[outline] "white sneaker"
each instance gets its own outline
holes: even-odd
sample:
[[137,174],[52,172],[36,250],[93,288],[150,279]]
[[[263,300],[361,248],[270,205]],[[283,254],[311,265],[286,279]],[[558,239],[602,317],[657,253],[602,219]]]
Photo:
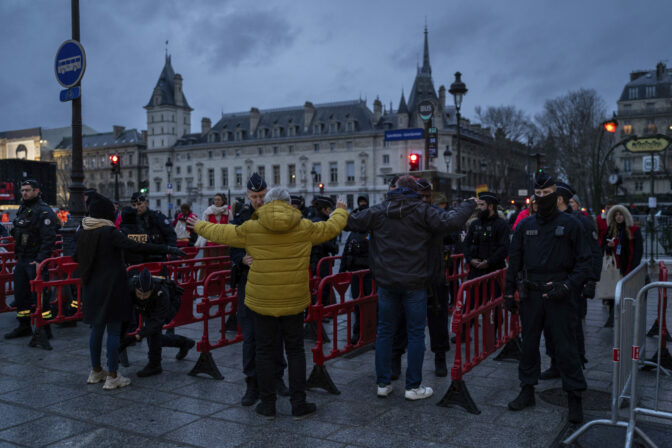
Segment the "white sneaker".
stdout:
[[433,395],[433,391],[431,387],[421,385],[417,388],[408,390],[405,391],[405,400],[418,400],[428,398]]
[[92,369],[88,377],[87,382],[89,384],[94,384],[98,383],[102,381],[105,381],[108,374],[108,372],[103,369],[103,370],[97,372],[93,370]]
[[382,398],[386,398],[392,391],[394,387],[390,384],[386,385],[380,383],[377,387],[377,396]]
[[131,380],[129,378],[125,377],[120,374],[117,374],[117,377],[114,378],[110,376],[107,376],[103,389],[110,390],[127,386],[131,384]]

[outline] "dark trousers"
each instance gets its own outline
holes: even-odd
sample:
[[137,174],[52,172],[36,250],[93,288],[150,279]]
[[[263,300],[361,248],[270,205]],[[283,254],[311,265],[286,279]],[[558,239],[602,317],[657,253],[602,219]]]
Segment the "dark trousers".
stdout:
[[537,385],[540,372],[540,358],[539,347],[541,334],[546,328],[553,343],[553,350],[555,354],[556,365],[561,377],[564,391],[581,391],[586,389],[586,383],[581,366],[576,340],[575,323],[577,314],[575,301],[570,298],[559,300],[542,299],[542,291],[533,289],[529,291],[528,297],[520,302],[520,314],[522,325],[522,354],[519,366],[519,379],[523,385]]
[[[244,276],[238,288],[238,306],[237,313],[238,323],[241,327],[243,338],[243,342],[242,346],[243,350],[243,372],[247,378],[253,378],[257,377],[255,322],[252,311],[244,304],[245,292],[245,286],[248,276]],[[276,339],[277,343],[276,350],[274,371],[277,379],[282,379],[285,367],[287,366],[283,353],[283,340],[279,333]]]
[[188,342],[188,338],[178,335],[167,333],[165,334],[161,331],[147,336],[147,341],[149,349],[148,356],[150,363],[157,365],[161,363],[162,355],[162,347],[181,347]]
[[36,303],[36,295],[30,291],[30,281],[35,279],[36,275],[36,265],[31,264],[32,260],[18,259],[14,269],[14,292],[17,311],[17,316],[22,324],[30,325],[30,314],[34,308]]
[[284,341],[287,356],[288,364],[290,399],[293,406],[305,401],[306,397],[306,363],[303,338],[303,313],[278,317],[262,315],[250,310],[253,317],[256,342],[257,381],[261,400],[265,402],[276,402],[276,370],[277,348],[279,343],[278,338]]
[[[362,292],[364,297],[371,295],[373,288],[373,278],[371,273],[369,271],[363,278]],[[360,297],[360,285],[359,276],[353,276],[351,282],[351,295],[353,300]],[[360,311],[358,306],[356,305],[354,315],[354,321],[352,331],[354,335],[360,335]]]
[[[586,361],[585,354],[585,339],[582,320],[585,318],[587,311],[587,300],[582,297],[578,297],[574,306],[576,312],[573,324],[577,347],[580,358],[583,365]],[[544,336],[546,348],[546,354],[551,357],[552,365],[556,365],[554,346],[552,337],[549,331],[545,327],[544,332]]]

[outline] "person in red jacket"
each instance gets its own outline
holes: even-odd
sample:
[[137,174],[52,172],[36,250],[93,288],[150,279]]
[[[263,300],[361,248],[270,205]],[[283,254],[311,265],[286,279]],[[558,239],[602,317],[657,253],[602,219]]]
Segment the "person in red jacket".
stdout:
[[607,232],[608,228],[607,219],[607,215],[610,209],[613,207],[614,203],[608,202],[605,206],[604,210],[602,214],[596,216],[596,222],[598,229],[598,241],[601,246],[605,245],[604,244],[604,238]]
[[213,204],[206,209],[204,213],[204,220],[212,223],[221,224],[227,224],[229,220],[230,208],[227,204],[226,197],[221,193],[217,193],[213,199]]
[[612,206],[607,215],[608,228],[603,242],[603,246],[607,254],[613,253],[615,257],[617,265],[622,276],[626,275],[639,265],[641,261],[643,252],[643,240],[639,226],[634,225],[632,216],[626,207],[619,205]]
[[189,203],[183,203],[181,206],[181,212],[177,216],[173,222],[173,226],[177,236],[177,243],[178,247],[193,246],[198,236],[196,233],[188,229],[186,225],[186,220],[191,217],[195,218],[197,217],[191,210]]

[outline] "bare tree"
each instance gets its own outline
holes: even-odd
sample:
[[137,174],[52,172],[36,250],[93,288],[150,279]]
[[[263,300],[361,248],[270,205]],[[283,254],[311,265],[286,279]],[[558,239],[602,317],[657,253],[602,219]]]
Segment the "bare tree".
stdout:
[[489,106],[484,110],[478,105],[475,110],[477,116],[480,121],[485,127],[489,127],[493,138],[497,137],[496,134],[499,131],[503,132],[503,137],[508,140],[522,142],[529,133],[529,128],[533,126],[531,121],[525,113],[514,106],[498,106],[500,107]]

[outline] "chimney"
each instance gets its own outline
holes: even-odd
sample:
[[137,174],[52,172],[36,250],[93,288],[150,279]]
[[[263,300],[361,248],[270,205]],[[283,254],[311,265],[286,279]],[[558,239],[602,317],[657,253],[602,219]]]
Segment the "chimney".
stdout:
[[439,89],[439,104],[438,106],[440,111],[444,111],[445,110],[446,98],[446,90],[445,86],[441,85]]
[[314,105],[310,102],[306,101],[304,105],[304,132],[307,132],[312,121],[315,113],[315,109]]
[[142,141],[146,143],[147,143],[147,137],[148,133],[147,130],[143,130],[142,133]]
[[630,73],[630,80],[631,82],[641,77],[642,76],[646,75],[647,71],[635,71]]
[[249,131],[250,135],[254,134],[260,121],[260,112],[258,108],[254,107],[253,106],[250,110],[250,122]]
[[211,127],[211,121],[208,117],[203,117],[201,121],[201,126],[202,130],[201,131],[201,135],[204,135],[210,131]]
[[184,106],[184,99],[182,91],[183,77],[179,74],[175,74],[174,79],[174,97],[176,105],[180,106]]
[[120,137],[123,132],[125,128],[124,126],[120,126],[114,125],[113,128],[114,138],[117,139]]
[[665,65],[662,61],[658,63],[656,67],[656,77],[658,81],[662,80],[663,75],[664,76],[666,70],[666,66]]
[[382,115],[382,104],[378,97],[374,100],[373,106],[374,112],[374,123],[377,123],[380,119]]

